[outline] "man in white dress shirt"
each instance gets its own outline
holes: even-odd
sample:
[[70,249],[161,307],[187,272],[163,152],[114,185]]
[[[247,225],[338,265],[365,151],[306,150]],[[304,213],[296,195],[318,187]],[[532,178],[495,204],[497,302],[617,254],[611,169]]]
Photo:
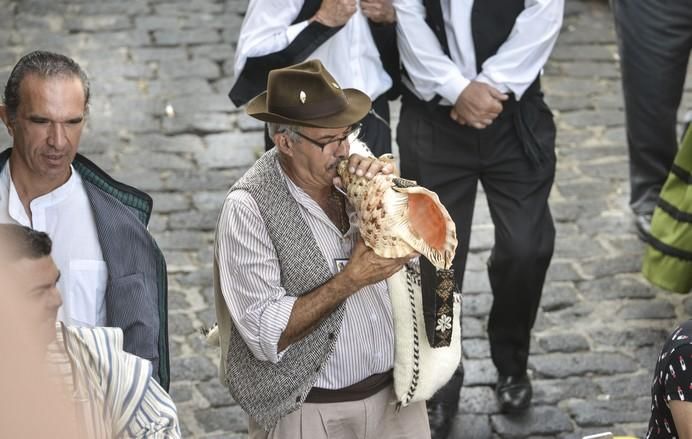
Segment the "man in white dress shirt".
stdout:
[[[530,335],[540,300],[545,274],[552,256],[555,231],[547,201],[554,178],[555,166],[555,124],[540,91],[539,76],[557,38],[561,26],[564,0],[394,0],[398,23],[397,29],[401,58],[407,75],[397,136],[400,149],[402,177],[414,179],[438,194],[454,219],[460,239],[453,267],[462,286],[478,181],[483,185],[495,227],[495,244],[488,262],[488,271],[494,299],[487,324],[492,358],[498,372],[496,394],[501,412],[521,412],[529,407],[532,395],[527,369]],[[463,372],[460,366],[459,375],[429,403],[429,413],[434,437],[443,438],[448,434],[449,421],[456,411]]]
[[[270,72],[267,90],[249,103],[248,114],[270,124],[270,131],[277,147],[265,153],[231,189],[224,203],[217,227],[214,266],[215,301],[222,353],[220,365],[221,379],[250,418],[250,438],[294,439],[399,438],[422,439],[430,436],[424,402],[418,402],[397,410],[392,383],[394,356],[393,323],[386,279],[398,270],[411,258],[386,259],[378,256],[362,242],[356,226],[349,221],[344,196],[333,187],[337,163],[350,156],[349,135],[355,135],[354,126],[370,108],[370,98],[356,89],[343,89],[319,61],[311,61]],[[351,171],[370,178],[381,171],[392,172],[391,166],[354,154],[350,158]]]
[[166,389],[168,385],[166,270],[162,254],[145,228],[153,205],[148,195],[114,180],[90,161],[77,152],[87,116],[89,99],[89,83],[86,75],[78,64],[64,55],[36,50],[22,57],[11,72],[4,93],[4,105],[0,106],[0,116],[13,140],[13,146],[0,154],[0,223],[16,223],[47,233],[54,243],[52,255],[62,274],[59,286],[64,295],[58,318],[72,326],[90,327],[99,326],[121,327],[125,335],[125,350],[153,362],[155,375]]
[[[285,67],[310,59],[319,59],[343,87],[354,88],[364,91],[373,101],[372,108],[362,121],[361,138],[377,156],[391,151],[391,139],[388,97],[392,99],[397,97],[400,76],[395,27],[395,14],[390,0],[250,0],[238,40],[234,65],[236,81],[229,95],[232,101],[238,106],[243,105],[265,89],[268,72],[273,69]],[[274,146],[268,134],[265,138],[265,146],[267,150]]]

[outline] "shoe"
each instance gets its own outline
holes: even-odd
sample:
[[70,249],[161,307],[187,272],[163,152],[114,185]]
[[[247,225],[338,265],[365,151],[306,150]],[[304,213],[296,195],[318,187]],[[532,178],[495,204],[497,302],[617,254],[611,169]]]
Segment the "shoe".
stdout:
[[507,414],[520,413],[526,411],[530,405],[532,397],[532,388],[528,375],[524,374],[523,376],[508,376],[500,375],[496,386],[495,391],[501,412]]
[[647,213],[643,214],[635,214],[635,224],[637,231],[638,236],[641,241],[647,242],[651,236],[651,229],[652,213]]
[[445,403],[441,402],[427,401],[427,407],[428,417],[431,434],[431,439],[447,439],[456,410],[451,410]]

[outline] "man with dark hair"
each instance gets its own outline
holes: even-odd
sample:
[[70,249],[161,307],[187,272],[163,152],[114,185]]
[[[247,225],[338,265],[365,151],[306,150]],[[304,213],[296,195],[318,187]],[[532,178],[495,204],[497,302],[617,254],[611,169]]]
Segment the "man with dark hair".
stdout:
[[[400,149],[402,177],[413,179],[437,193],[455,221],[460,239],[453,265],[458,283],[462,286],[478,182],[483,185],[495,229],[495,243],[488,262],[488,273],[493,296],[488,325],[491,356],[499,374],[495,390],[500,410],[505,413],[525,411],[530,405],[532,391],[527,369],[531,331],[539,304],[545,277],[553,252],[555,231],[548,203],[555,172],[555,126],[552,115],[543,98],[539,77],[559,34],[564,6],[564,0],[394,0],[401,57],[407,75],[397,136]],[[456,414],[461,379],[453,380],[428,406],[435,438],[446,438],[450,419]],[[426,261],[421,261],[423,273],[428,270]]]
[[143,192],[114,180],[94,164],[77,152],[88,109],[89,85],[85,72],[72,59],[56,53],[36,51],[21,58],[10,74],[4,93],[4,105],[0,107],[0,116],[13,140],[13,147],[0,153],[0,223],[15,223],[48,233],[54,243],[52,256],[63,275],[60,282],[64,302],[58,318],[74,326],[113,326],[123,329],[125,350],[151,361],[154,366],[154,374],[166,389],[168,385],[167,299],[166,268],[163,256],[146,228],[152,208],[152,199]]
[[33,330],[37,331],[51,372],[59,378],[73,398],[83,434],[77,437],[94,438],[129,437],[157,437],[180,438],[176,408],[169,396],[152,377],[152,363],[122,351],[123,336],[121,328],[74,328],[56,320],[59,307],[62,303],[57,284],[61,274],[51,256],[52,243],[47,234],[17,224],[0,224],[0,278],[10,277],[13,282],[6,293],[15,294],[23,315]]

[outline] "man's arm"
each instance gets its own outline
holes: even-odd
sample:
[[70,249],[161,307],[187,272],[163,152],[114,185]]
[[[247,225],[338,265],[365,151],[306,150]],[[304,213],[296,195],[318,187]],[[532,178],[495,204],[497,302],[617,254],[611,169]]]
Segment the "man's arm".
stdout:
[[564,0],[531,0],[526,2],[526,7],[517,18],[509,37],[500,47],[497,53],[489,58],[483,63],[482,70],[476,79],[492,86],[503,92],[513,92],[518,100],[539,74],[546,62],[558,37],[562,22],[564,9]]
[[431,100],[438,94],[455,106],[449,117],[463,125],[468,124],[478,128],[483,128],[492,122],[502,110],[501,102],[508,97],[491,87],[465,78],[456,65],[444,51],[438,39],[425,21],[426,12],[422,0],[394,0],[393,4],[396,11],[398,41],[402,62],[410,79],[419,95],[425,100]]
[[391,259],[379,257],[359,239],[354,248],[350,259],[344,270],[323,285],[308,293],[298,298],[294,305],[288,324],[282,334],[278,344],[280,350],[301,339],[312,331],[323,319],[333,312],[336,307],[357,291],[366,286],[388,278],[398,271],[409,261],[410,257]]
[[677,429],[679,439],[692,439],[692,402],[674,400],[669,402],[669,406],[675,425],[676,431]]
[[410,79],[421,98],[428,101],[434,98],[438,94],[452,103],[456,102],[457,98],[470,81],[463,76],[458,68],[451,59],[447,56],[435,35],[425,21],[425,10],[422,0],[393,0],[393,5],[396,10],[398,43],[402,62]]

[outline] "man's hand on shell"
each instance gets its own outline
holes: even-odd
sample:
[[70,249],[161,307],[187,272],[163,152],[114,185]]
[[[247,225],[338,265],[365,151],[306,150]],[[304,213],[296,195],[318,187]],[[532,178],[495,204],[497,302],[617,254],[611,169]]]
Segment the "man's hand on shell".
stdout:
[[403,266],[413,258],[418,256],[416,252],[401,258],[384,258],[379,256],[364,243],[363,239],[359,237],[354,247],[349,261],[344,269],[343,274],[348,278],[350,283],[359,289],[390,277],[400,270]]
[[[386,175],[394,173],[396,169],[393,164],[379,161],[374,157],[367,157],[356,154],[352,154],[349,158],[349,172],[358,176],[364,176],[368,179],[371,179],[380,173]],[[340,178],[336,176],[333,181],[334,185],[340,188],[344,188]]]

